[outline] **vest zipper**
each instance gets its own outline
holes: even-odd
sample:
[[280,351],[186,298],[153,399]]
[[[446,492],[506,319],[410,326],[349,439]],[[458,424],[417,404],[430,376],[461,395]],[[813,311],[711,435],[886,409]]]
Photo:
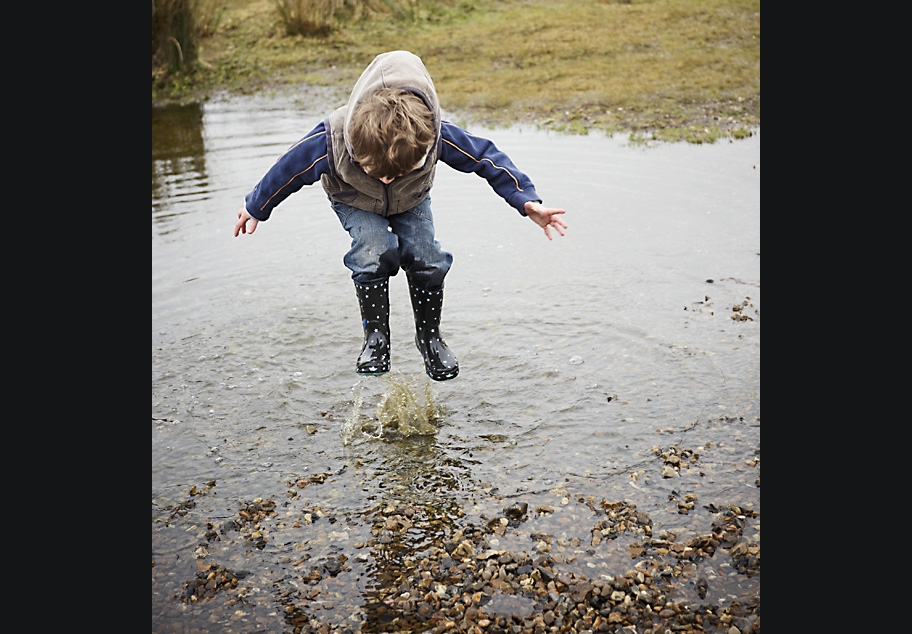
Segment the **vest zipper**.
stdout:
[[389,188],[391,184],[381,183],[383,186],[383,210],[382,217],[387,218],[389,215],[389,209],[390,205],[389,196]]

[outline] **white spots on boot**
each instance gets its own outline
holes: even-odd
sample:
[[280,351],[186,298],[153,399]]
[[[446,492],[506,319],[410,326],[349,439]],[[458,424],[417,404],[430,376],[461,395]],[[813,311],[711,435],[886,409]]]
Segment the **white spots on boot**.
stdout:
[[388,279],[378,283],[366,284],[354,282],[358,295],[365,338],[359,359],[367,354],[369,337],[376,339],[371,348],[370,357],[364,361],[365,365],[357,367],[358,374],[378,374],[388,372],[390,368],[390,361],[388,319]]
[[440,381],[455,378],[458,374],[458,363],[440,335],[439,328],[443,290],[429,291],[415,287],[410,284],[412,304],[416,327],[415,343],[425,362],[426,372],[432,379]]

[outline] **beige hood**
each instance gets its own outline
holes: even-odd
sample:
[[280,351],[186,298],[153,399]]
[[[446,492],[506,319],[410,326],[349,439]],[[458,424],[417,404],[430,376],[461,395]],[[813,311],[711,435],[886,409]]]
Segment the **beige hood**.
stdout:
[[400,50],[384,53],[376,56],[357,81],[348,100],[344,124],[344,136],[347,150],[351,153],[349,129],[352,114],[363,96],[370,94],[378,88],[387,87],[407,89],[421,97],[434,115],[437,140],[440,135],[440,108],[434,84],[427,69],[419,57],[407,51]]

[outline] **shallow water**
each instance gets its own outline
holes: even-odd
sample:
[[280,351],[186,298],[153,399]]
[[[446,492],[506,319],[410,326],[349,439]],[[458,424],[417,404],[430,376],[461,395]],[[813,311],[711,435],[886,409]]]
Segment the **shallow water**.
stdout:
[[[651,516],[654,536],[664,529],[683,539],[708,532],[717,509],[733,505],[760,513],[760,137],[706,146],[676,144],[645,148],[598,135],[566,136],[527,129],[469,130],[491,137],[532,177],[546,204],[567,208],[568,236],[548,242],[537,227],[500,201],[483,180],[440,166],[432,198],[438,239],[455,257],[447,282],[441,330],[460,361],[460,376],[443,384],[429,381],[414,343],[405,275],[390,280],[393,371],[386,377],[360,377],[353,372],[361,341],[357,298],[342,257],[350,243],[318,185],[293,195],[251,236],[232,237],[233,225],[245,195],[275,159],[333,107],[326,96],[304,100],[240,98],[152,111],[152,631],[289,631],[288,604],[318,623],[380,632],[374,612],[389,563],[377,548],[356,549],[372,539],[372,526],[388,504],[409,504],[433,529],[407,531],[396,565],[405,565],[469,524],[484,525],[513,503],[528,503],[529,519],[492,539],[497,548],[530,553],[537,547],[532,535],[549,534],[561,543],[561,571],[611,577],[632,567],[628,538],[590,547],[593,501],[626,502]],[[199,559],[250,572],[241,583],[242,603],[223,595],[191,605],[176,598],[196,573]],[[209,541],[203,535],[238,516],[240,505],[258,498],[275,500],[277,516],[261,528],[269,537],[263,548],[228,535]],[[759,575],[738,575],[719,553],[696,572],[710,578],[710,600],[722,605],[759,592]],[[305,596],[299,571],[344,552],[348,567],[315,597]],[[689,457],[674,474],[660,455],[672,448]],[[759,515],[743,534],[759,545]],[[678,506],[687,494],[697,498],[691,509]],[[516,599],[494,597],[492,608]],[[686,586],[680,596],[699,601]]]

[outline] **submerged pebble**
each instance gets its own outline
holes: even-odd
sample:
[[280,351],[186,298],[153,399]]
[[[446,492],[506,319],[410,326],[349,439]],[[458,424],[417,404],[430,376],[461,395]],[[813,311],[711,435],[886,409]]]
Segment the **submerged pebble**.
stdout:
[[[443,516],[431,508],[400,501],[386,502],[364,517],[335,518],[330,510],[307,505],[289,512],[288,519],[311,517],[309,523],[283,521],[272,498],[259,497],[239,504],[234,519],[206,522],[195,551],[196,571],[171,598],[189,606],[225,606],[238,616],[238,628],[198,628],[202,631],[240,632],[257,625],[289,633],[370,632],[561,633],[612,632],[624,627],[637,632],[691,631],[757,632],[760,628],[759,579],[735,595],[731,592],[760,574],[759,534],[744,535],[760,515],[743,506],[706,506],[713,519],[708,531],[684,539],[667,528],[653,534],[651,517],[626,500],[611,502],[591,496],[576,499],[569,512],[588,524],[591,544],[549,533],[531,533],[524,547],[502,548],[504,519],[511,528],[510,539],[517,547],[530,505],[519,501],[502,508],[503,515],[484,525]],[[268,566],[251,574],[240,566],[257,566],[251,554],[266,547],[290,552],[285,565],[271,571]],[[158,623],[158,632],[188,632],[180,622]],[[267,608],[276,601],[283,607],[272,622],[256,606]],[[331,471],[328,478],[290,480],[324,487],[331,479]],[[697,570],[709,571],[715,580],[710,584]],[[297,487],[290,487],[291,501],[298,500]],[[617,542],[624,556],[613,556]],[[194,488],[191,499],[206,494]],[[358,581],[367,571],[369,582]],[[319,549],[326,555],[310,556]],[[255,623],[246,616],[258,614]]]

